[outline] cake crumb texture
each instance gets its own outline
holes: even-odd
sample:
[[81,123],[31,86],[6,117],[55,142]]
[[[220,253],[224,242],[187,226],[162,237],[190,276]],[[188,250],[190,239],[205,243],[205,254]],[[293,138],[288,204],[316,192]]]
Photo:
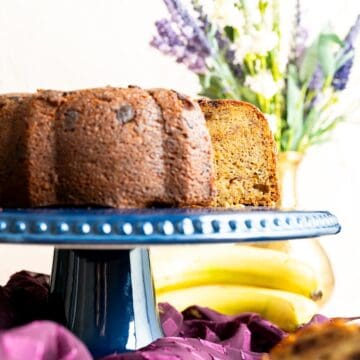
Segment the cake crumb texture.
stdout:
[[254,106],[248,103],[234,100],[207,100],[201,99],[199,103],[201,108],[204,113],[211,138],[214,154],[216,173],[216,183],[217,194],[213,205],[219,207],[232,207],[240,205],[267,206],[277,206],[280,198],[277,168],[277,160],[276,145],[267,122],[262,113]]

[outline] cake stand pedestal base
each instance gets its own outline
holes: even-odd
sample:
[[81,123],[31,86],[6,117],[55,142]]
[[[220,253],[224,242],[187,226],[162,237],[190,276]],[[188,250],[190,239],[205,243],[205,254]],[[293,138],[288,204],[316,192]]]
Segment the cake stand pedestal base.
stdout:
[[163,335],[158,320],[151,275],[148,250],[141,248],[134,249],[115,250],[89,250],[55,249],[53,267],[51,279],[51,295],[50,300],[55,311],[57,320],[62,323],[81,339],[88,347],[91,353],[96,357],[107,355],[116,352],[123,352],[137,349],[148,344]]

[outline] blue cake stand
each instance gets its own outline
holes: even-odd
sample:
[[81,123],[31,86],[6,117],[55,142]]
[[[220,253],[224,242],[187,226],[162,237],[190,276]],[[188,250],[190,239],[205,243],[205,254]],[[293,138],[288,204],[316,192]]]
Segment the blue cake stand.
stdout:
[[55,245],[51,284],[50,301],[56,310],[57,320],[66,326],[85,342],[94,357],[137,349],[162,336],[157,314],[148,251],[149,246],[172,244],[194,244],[240,242],[251,242],[296,239],[334,234],[340,232],[340,226],[335,216],[328,212],[320,211],[277,211],[245,208],[244,210],[184,209],[131,210],[97,209],[78,209],[4,210],[0,213],[0,242],[6,243]]

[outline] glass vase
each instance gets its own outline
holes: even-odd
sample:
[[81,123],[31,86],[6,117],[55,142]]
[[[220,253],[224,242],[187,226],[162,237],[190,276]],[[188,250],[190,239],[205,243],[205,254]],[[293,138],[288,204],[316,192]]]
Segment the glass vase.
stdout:
[[[298,240],[288,241],[283,243],[284,247],[283,251],[286,251],[295,257],[305,262],[315,270],[319,277],[320,288],[322,292],[322,296],[318,303],[320,306],[326,303],[331,295],[334,287],[334,279],[333,270],[330,262],[325,250],[317,238],[310,238]],[[278,165],[279,167],[279,175],[281,195],[281,203],[280,207],[285,210],[298,209],[298,184],[297,180],[300,166],[304,156],[302,153],[294,151],[288,151],[279,153]]]
[[[317,302],[320,307],[328,301],[332,293],[334,286],[334,277],[332,267],[328,257],[323,247],[317,238],[306,239],[255,244],[252,246],[262,247],[285,252],[309,265],[315,272],[318,276],[319,280],[319,289],[321,289],[321,293]],[[281,201],[280,208],[283,210],[298,210],[298,181],[297,183],[299,169],[304,156],[302,153],[294,151],[288,151],[286,152],[281,152],[278,159],[279,177],[281,196]]]

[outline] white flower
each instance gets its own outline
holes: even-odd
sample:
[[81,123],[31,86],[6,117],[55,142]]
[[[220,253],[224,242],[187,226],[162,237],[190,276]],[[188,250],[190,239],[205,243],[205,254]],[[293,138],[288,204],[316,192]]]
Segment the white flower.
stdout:
[[283,73],[285,72],[288,62],[289,58],[289,55],[287,51],[285,51],[289,49],[287,49],[281,48],[279,53],[278,56],[278,67],[280,72]]
[[255,31],[250,35],[252,35],[253,47],[253,52],[257,54],[264,55],[268,52],[274,49],[278,43],[278,37],[275,32],[271,31],[267,31],[266,29],[261,29],[257,31]]
[[253,49],[252,42],[252,38],[248,35],[241,35],[239,39],[232,44],[232,50],[234,50],[234,57],[235,55],[234,62],[241,65],[242,65],[245,57],[247,54],[252,53],[252,47]]
[[250,25],[259,24],[261,23],[261,14],[259,8],[259,1],[257,0],[250,0],[248,1],[244,1],[244,5],[246,14],[246,18],[248,22]]
[[237,29],[241,29],[245,22],[245,20],[242,12],[235,6],[237,2],[236,0],[214,0],[210,2],[203,2],[204,10],[208,14],[211,21],[220,28],[222,29],[227,26],[231,26]]
[[279,20],[280,21],[279,26],[281,30],[280,37],[279,51],[278,58],[278,65],[280,72],[285,72],[289,57],[292,42],[294,25],[295,13],[296,6],[295,8],[293,1],[280,1],[278,9],[280,13]]
[[277,116],[273,114],[264,113],[264,115],[266,119],[268,122],[270,129],[271,130],[273,134],[275,134],[277,130],[277,122],[278,124]]
[[270,99],[272,97],[282,88],[283,84],[282,82],[275,82],[272,74],[268,71],[264,71],[252,76],[247,74],[245,81],[245,85],[249,87],[253,92],[260,94],[266,98],[266,99]]
[[265,12],[261,24],[262,22],[262,28],[263,28],[267,30],[272,31],[274,23],[274,14],[270,5],[270,9],[268,8]]
[[242,64],[245,56],[248,54],[252,54],[265,55],[270,51],[274,49],[277,45],[279,40],[275,32],[267,31],[263,29],[259,30],[254,30],[247,34],[240,34],[240,35],[233,45],[233,49],[235,50],[235,60],[238,64]]

